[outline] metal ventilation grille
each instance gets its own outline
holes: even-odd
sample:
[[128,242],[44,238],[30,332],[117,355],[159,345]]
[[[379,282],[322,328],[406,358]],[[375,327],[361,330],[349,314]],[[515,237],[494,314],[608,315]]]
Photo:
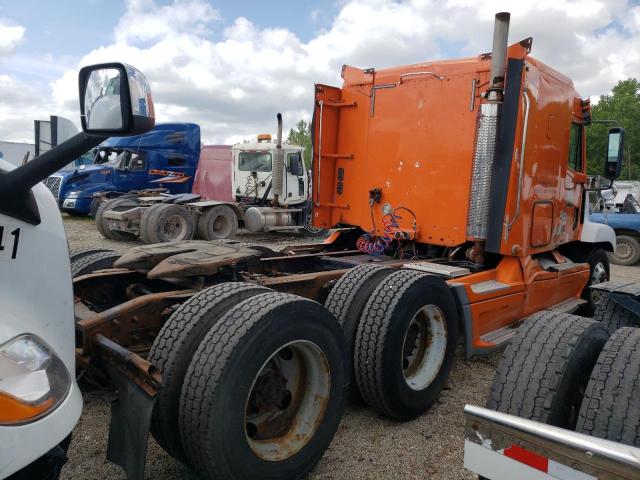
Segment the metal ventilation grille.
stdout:
[[497,130],[499,114],[499,104],[482,104],[478,119],[470,195],[467,228],[467,236],[482,239],[486,238],[488,213],[491,184],[491,178],[495,156]]
[[62,176],[50,176],[42,182],[49,188],[56,199],[60,198],[59,197],[60,188],[62,180]]

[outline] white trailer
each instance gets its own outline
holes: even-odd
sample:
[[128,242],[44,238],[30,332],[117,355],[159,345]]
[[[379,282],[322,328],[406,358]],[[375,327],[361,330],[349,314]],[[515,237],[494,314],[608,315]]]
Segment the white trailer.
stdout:
[[22,165],[23,161],[30,159],[35,156],[35,145],[30,143],[20,142],[0,141],[0,160],[3,160],[15,167]]

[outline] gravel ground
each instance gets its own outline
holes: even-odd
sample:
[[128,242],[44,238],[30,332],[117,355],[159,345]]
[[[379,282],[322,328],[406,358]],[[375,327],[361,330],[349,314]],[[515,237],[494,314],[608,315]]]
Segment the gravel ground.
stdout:
[[[334,440],[309,479],[362,479],[372,480],[393,478],[397,480],[430,479],[470,479],[476,477],[463,469],[463,408],[465,404],[483,405],[496,367],[500,357],[500,352],[469,362],[465,362],[460,348],[451,377],[437,404],[424,415],[412,422],[398,423],[382,417],[364,406],[349,405]],[[110,418],[109,404],[113,394],[93,391],[84,396],[85,403],[82,416],[74,432],[69,454],[70,459],[63,471],[62,480],[125,479],[122,469],[105,460],[108,427]],[[106,247],[125,252],[136,243],[105,240],[97,232],[91,220],[65,216],[65,224],[70,248]],[[164,452],[150,436],[146,478],[157,480],[196,479],[196,475]],[[310,239],[285,235],[272,236],[247,234],[237,237],[247,241],[267,243],[274,249],[292,243],[306,243]],[[640,268],[612,266],[612,277],[640,281]]]

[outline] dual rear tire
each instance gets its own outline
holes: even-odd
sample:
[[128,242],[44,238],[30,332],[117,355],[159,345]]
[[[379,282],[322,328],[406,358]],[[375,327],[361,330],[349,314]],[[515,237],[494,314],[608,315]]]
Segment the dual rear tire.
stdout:
[[341,324],[352,358],[352,393],[355,388],[365,402],[383,414],[398,420],[409,420],[422,414],[435,402],[444,386],[452,368],[458,335],[458,320],[456,304],[450,289],[440,277],[410,270],[396,270],[377,265],[364,265],[353,268],[337,282],[325,303]]
[[152,433],[168,452],[193,466],[203,477],[213,479],[241,479],[302,478],[319,460],[331,441],[342,415],[346,393],[346,346],[339,326],[326,308],[312,301],[249,284],[224,283],[202,291],[180,306],[161,330],[153,345],[150,358],[161,370],[166,387],[160,393],[152,419]]
[[174,242],[193,239],[195,228],[195,220],[193,214],[182,205],[174,204],[158,204],[150,207],[143,214],[140,221],[140,237],[144,242],[153,244],[157,243]]

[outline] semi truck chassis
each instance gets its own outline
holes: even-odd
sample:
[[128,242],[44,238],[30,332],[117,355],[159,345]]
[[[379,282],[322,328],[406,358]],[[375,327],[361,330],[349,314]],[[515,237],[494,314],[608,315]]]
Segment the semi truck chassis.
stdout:
[[[152,422],[151,413],[160,391],[171,388],[171,381],[148,357],[165,324],[180,313],[179,309],[202,296],[240,283],[260,289],[257,293],[278,292],[274,300],[301,297],[325,304],[345,331],[348,358],[343,364],[351,391],[360,391],[366,402],[383,413],[401,420],[415,417],[435,401],[451,367],[459,329],[467,357],[492,350],[510,339],[520,319],[530,313],[526,309],[554,308],[564,312],[574,311],[586,302],[580,295],[589,278],[589,264],[574,262],[557,252],[526,260],[524,269],[516,259],[506,258],[497,265],[483,267],[460,258],[412,249],[411,259],[367,255],[353,249],[353,238],[361,233],[357,229],[347,228],[333,233],[325,243],[290,246],[277,252],[263,246],[231,241],[186,241],[136,247],[117,259],[112,268],[79,275],[74,280],[77,361],[85,381],[94,386],[117,388],[119,396],[112,409],[113,427],[107,457],[124,468],[130,479],[143,478],[147,435]],[[415,391],[434,389],[416,410],[401,405],[387,407],[385,402],[392,401],[395,393],[365,390],[367,367],[376,357],[366,358],[365,334],[400,315],[392,309],[415,301],[430,304],[419,306],[400,343],[393,347],[402,361],[401,379]],[[282,398],[282,378],[269,374],[270,382],[256,384],[278,398]],[[85,252],[74,260],[90,265],[92,257],[103,259],[106,252]],[[513,276],[522,268],[532,277],[519,280]],[[432,292],[445,300],[419,300]],[[371,336],[366,341],[385,343],[388,339]],[[523,301],[527,288],[532,292],[530,302]],[[378,318],[372,312],[377,308],[386,313]],[[552,292],[564,289],[555,302]],[[439,352],[432,362],[432,347]],[[495,321],[495,312],[501,312],[502,317]],[[486,320],[488,313],[493,315],[494,321]],[[430,361],[437,367],[426,368]]]

